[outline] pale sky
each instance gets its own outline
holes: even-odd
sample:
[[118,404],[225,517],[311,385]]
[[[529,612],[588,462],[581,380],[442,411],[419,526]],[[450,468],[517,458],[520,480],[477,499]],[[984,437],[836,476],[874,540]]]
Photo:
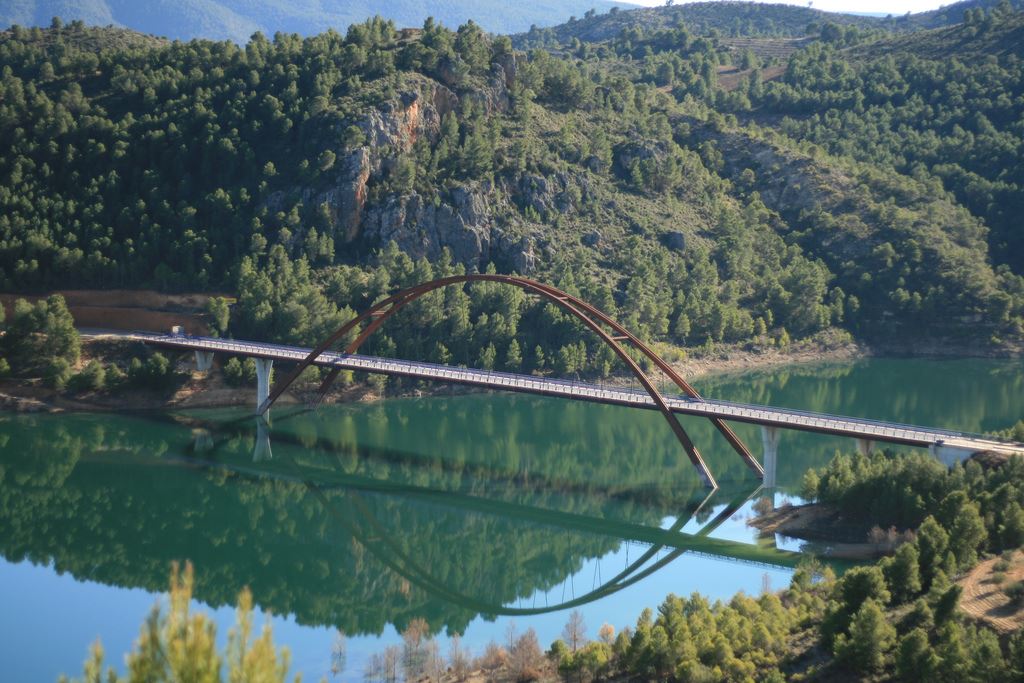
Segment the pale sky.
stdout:
[[[955,0],[938,1],[934,0],[814,0],[812,7],[825,11],[892,14],[898,16],[910,12],[914,13],[936,9],[944,5],[952,4]],[[630,3],[648,6],[660,6],[665,4],[664,0],[622,0]],[[785,0],[771,0],[771,2],[803,6],[807,6],[807,1]],[[676,4],[684,4],[685,0],[676,0]]]

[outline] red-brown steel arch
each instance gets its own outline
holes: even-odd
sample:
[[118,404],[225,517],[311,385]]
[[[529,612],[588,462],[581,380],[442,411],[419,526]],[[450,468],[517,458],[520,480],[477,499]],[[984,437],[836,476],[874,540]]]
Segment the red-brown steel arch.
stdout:
[[[701,400],[699,393],[665,361],[633,334],[595,307],[554,287],[523,277],[493,274],[468,274],[442,278],[409,287],[381,300],[346,323],[310,352],[284,381],[276,382],[269,396],[259,408],[259,414],[264,414],[308,366],[326,351],[366,321],[371,321],[345,349],[344,353],[352,354],[391,316],[406,305],[432,291],[451,285],[475,282],[492,282],[510,285],[539,296],[557,305],[578,319],[612,349],[645,389],[667,421],[702,478],[709,487],[717,487],[715,480],[698,450],[651,380],[619,343],[626,342],[649,359],[690,397]],[[759,477],[763,477],[763,469],[740,438],[720,418],[709,418],[747,464]],[[336,368],[330,371],[320,386],[320,395],[324,394],[341,371]],[[601,325],[611,328],[615,334],[609,334]]]

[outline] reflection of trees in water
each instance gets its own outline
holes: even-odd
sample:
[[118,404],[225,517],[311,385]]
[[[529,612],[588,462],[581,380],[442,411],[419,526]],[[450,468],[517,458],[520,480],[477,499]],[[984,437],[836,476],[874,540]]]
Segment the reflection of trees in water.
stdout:
[[[623,456],[560,443],[553,455],[541,453],[539,442],[520,449],[510,439],[482,455],[469,446],[480,435],[460,432],[457,423],[477,425],[474,414],[453,414],[436,422],[438,431],[417,434],[431,447],[410,451],[352,447],[352,438],[372,440],[362,429],[419,428],[421,411],[404,409],[394,414],[374,408],[363,417],[334,421],[311,415],[284,421],[274,436],[274,460],[252,464],[255,435],[249,420],[243,430],[213,431],[211,454],[188,453],[192,430],[172,423],[93,416],[18,418],[6,424],[12,447],[4,449],[0,482],[0,549],[8,560],[48,563],[81,579],[162,591],[170,561],[190,559],[197,565],[196,597],[213,605],[232,604],[241,587],[249,585],[265,609],[294,614],[300,623],[329,624],[350,633],[380,632],[389,622],[401,627],[414,617],[424,617],[434,626],[462,630],[477,613],[436,598],[383,565],[365,546],[384,535],[440,582],[458,592],[504,604],[556,586],[588,560],[615,549],[617,539],[557,528],[543,522],[445,506],[444,494],[477,495],[508,504],[655,526],[705,494],[684,456],[671,460],[634,451]],[[546,427],[560,434],[572,432],[572,419],[524,426],[519,416],[519,429]],[[379,482],[355,497],[343,478]],[[287,462],[318,482],[320,495],[313,495]],[[410,487],[434,493],[436,503],[404,494]],[[659,480],[652,472],[667,473],[674,485],[646,485]],[[206,458],[236,469],[199,465]],[[351,531],[337,524],[337,516],[350,521]],[[607,434],[613,426],[601,426],[596,433]]]
[[[761,404],[852,416],[891,420],[928,426],[978,432],[1001,428],[1016,421],[1024,411],[1024,369],[1018,364],[977,359],[939,361],[929,360],[872,359],[850,363],[797,365],[734,376],[707,377],[697,383],[704,395],[737,402]],[[781,488],[796,493],[803,472],[809,467],[822,467],[837,449],[849,452],[855,449],[853,440],[809,435],[785,430],[779,450],[777,480]],[[698,421],[687,422],[687,428],[697,444],[709,444],[713,434]],[[736,430],[758,453],[760,440],[758,428],[746,425],[736,425]],[[715,472],[721,465],[719,456],[711,466]],[[721,449],[711,451],[712,460],[721,453]]]
[[1024,370],[1017,364],[979,359],[965,359],[941,361],[925,360],[875,359],[850,363],[798,365],[746,374],[742,378],[726,376],[709,378],[699,382],[702,393],[732,401],[798,408],[818,412],[880,418],[969,431],[983,431],[994,410],[1010,405],[1021,405],[1024,394]]
[[[275,442],[286,436],[310,434],[309,423],[316,422],[320,448],[344,451],[353,444],[400,453],[403,464],[430,462],[430,466],[466,472],[468,486],[486,487],[495,480],[538,481],[555,490],[576,489],[613,494],[617,491],[644,491],[645,496],[663,496],[667,500],[687,499],[696,494],[698,482],[676,440],[655,412],[532,397],[471,395],[449,398],[398,400],[369,405],[326,408],[322,415],[301,415],[283,422],[275,419]],[[752,481],[740,460],[733,454],[714,469],[719,479]],[[708,441],[725,443],[717,433],[708,432]]]

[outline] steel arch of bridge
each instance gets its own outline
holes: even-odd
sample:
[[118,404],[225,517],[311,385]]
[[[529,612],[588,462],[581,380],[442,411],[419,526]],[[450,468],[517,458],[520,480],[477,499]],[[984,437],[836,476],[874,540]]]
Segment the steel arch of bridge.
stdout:
[[[410,303],[430,292],[447,286],[478,282],[489,282],[510,285],[539,296],[558,306],[580,321],[610,347],[642,385],[666,420],[706,485],[717,489],[717,484],[699,451],[650,378],[622,346],[622,342],[627,342],[663,372],[688,396],[697,400],[703,400],[697,391],[666,362],[638,338],[600,310],[578,298],[551,286],[524,277],[495,274],[466,274],[437,279],[401,290],[379,301],[346,323],[315,348],[309,354],[284,381],[276,383],[268,397],[257,411],[263,415],[309,365],[365,322],[370,322],[345,349],[344,354],[352,354],[395,313]],[[763,478],[763,468],[743,442],[722,419],[708,418],[757,476]],[[340,373],[340,368],[333,368],[320,385],[319,391],[321,398]],[[612,334],[603,328],[611,328]]]

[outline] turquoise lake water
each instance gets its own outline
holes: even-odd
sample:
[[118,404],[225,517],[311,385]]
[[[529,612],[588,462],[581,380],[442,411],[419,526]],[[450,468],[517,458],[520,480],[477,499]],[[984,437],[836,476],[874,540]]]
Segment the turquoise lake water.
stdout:
[[[445,654],[449,634],[462,633],[464,645],[479,655],[490,640],[504,642],[508,629],[535,629],[543,647],[558,637],[571,609],[580,609],[592,638],[602,624],[632,626],[643,607],[654,607],[669,593],[701,592],[715,599],[784,587],[800,554],[800,543],[759,535],[746,521],[768,507],[797,499],[800,479],[808,467],[824,465],[837,450],[853,451],[851,440],[786,431],[781,438],[776,489],[765,491],[707,421],[682,419],[722,487],[709,497],[660,414],[633,409],[496,393],[392,399],[372,404],[330,406],[313,413],[297,408],[275,409],[270,426],[261,425],[244,409],[132,414],[0,415],[0,653],[11,681],[51,681],[61,673],[79,675],[90,643],[101,637],[110,662],[120,667],[145,617],[166,586],[172,561],[194,563],[196,607],[210,610],[225,641],[238,591],[248,586],[305,680],[361,680],[368,656],[402,640],[398,634],[412,619],[426,619]],[[1004,428],[1024,416],[1024,367],[1012,361],[876,359],[852,363],[811,365],[697,381],[703,394],[726,399],[978,432]],[[341,631],[346,643],[345,670],[333,674],[331,651]],[[760,456],[759,430],[738,424],[735,429]]]

